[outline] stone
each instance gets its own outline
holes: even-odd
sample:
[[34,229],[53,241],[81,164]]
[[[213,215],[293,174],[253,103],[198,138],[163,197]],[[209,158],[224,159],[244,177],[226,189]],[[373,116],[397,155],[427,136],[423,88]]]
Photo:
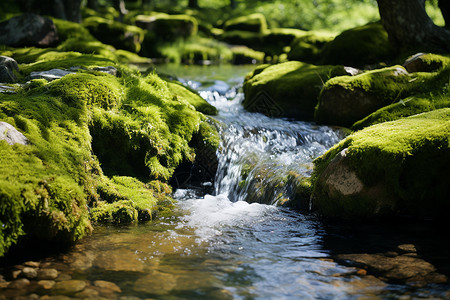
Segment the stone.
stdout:
[[133,289],[138,292],[142,292],[159,295],[163,295],[168,293],[176,287],[176,279],[174,276],[156,271],[154,271],[150,274],[145,276],[138,279],[135,283]]
[[58,271],[55,269],[40,269],[39,271],[38,269],[37,276],[38,280],[53,280],[57,278],[58,278]]
[[17,78],[14,72],[19,72],[19,70],[17,62],[12,58],[5,56],[0,56],[0,82],[5,83],[13,83],[17,82]]
[[8,288],[13,289],[23,290],[24,289],[28,286],[30,285],[30,281],[28,279],[24,278],[20,279],[18,279],[11,282],[10,283],[8,286]]
[[39,280],[37,284],[43,289],[47,290],[52,289],[55,284],[55,281],[49,280]]
[[67,281],[63,281],[57,282],[54,286],[52,290],[55,294],[73,294],[79,292],[80,292],[85,289],[86,285],[87,285],[85,281],[81,280],[71,280]]
[[67,281],[73,279],[71,278],[73,277],[68,274],[59,274],[59,275],[56,280],[59,281]]
[[30,261],[27,262],[26,263],[25,261],[24,266],[35,268],[39,268],[40,264],[40,262]]
[[115,283],[101,280],[98,280],[94,282],[94,285],[99,288],[104,289],[111,290],[109,291],[120,293],[122,292],[120,288]]
[[56,27],[51,19],[34,14],[25,14],[11,18],[6,21],[0,23],[0,40],[2,44],[14,47],[49,47],[56,44],[58,41],[58,35],[56,29]]
[[28,279],[32,279],[36,278],[38,274],[36,269],[34,268],[29,267],[25,267],[22,271],[22,276],[28,278]]
[[30,143],[28,139],[12,125],[8,123],[0,121],[0,140],[4,140],[10,145],[18,144],[27,145]]
[[86,299],[86,298],[97,299],[99,298],[99,292],[96,290],[91,288],[87,288],[81,292],[75,294],[74,296],[77,298]]
[[411,244],[402,244],[397,246],[397,250],[401,253],[416,253],[417,251],[415,245]]
[[0,93],[16,93],[16,91],[17,87],[5,85],[0,84]]
[[403,66],[407,71],[411,73],[416,72],[432,72],[437,70],[442,67],[442,63],[441,63],[437,61],[430,61],[426,59],[426,54],[422,53],[418,53],[410,57],[404,62]]
[[105,73],[115,76],[119,75],[118,74],[118,70],[114,67],[112,66],[109,66],[105,67],[98,67],[94,68],[95,71],[99,71]]
[[35,79],[45,79],[48,81],[52,81],[56,79],[59,79],[67,75],[71,74],[75,74],[75,72],[65,70],[57,69],[50,69],[52,70],[44,71],[39,71],[31,72],[29,76],[30,80]]

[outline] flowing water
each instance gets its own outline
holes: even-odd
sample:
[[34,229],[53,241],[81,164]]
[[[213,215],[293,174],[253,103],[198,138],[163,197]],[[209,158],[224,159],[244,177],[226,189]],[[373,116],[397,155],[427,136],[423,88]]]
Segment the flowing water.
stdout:
[[[322,223],[314,216],[274,205],[293,197],[293,188],[289,175],[310,176],[313,159],[344,137],[338,130],[308,123],[269,118],[257,113],[250,113],[243,110],[240,104],[244,95],[238,90],[249,67],[178,67],[174,70],[165,65],[159,71],[176,75],[187,84],[199,91],[200,95],[218,108],[220,112],[216,119],[221,122],[221,144],[218,152],[219,164],[213,195],[199,197],[195,190],[179,189],[173,194],[178,201],[178,215],[152,223],[124,227],[108,226],[100,227],[70,252],[58,258],[48,259],[48,263],[73,278],[86,280],[92,284],[97,280],[111,281],[121,288],[121,294],[105,291],[101,295],[108,298],[137,299],[155,298],[160,299],[357,299],[364,297],[378,299],[396,299],[400,297],[427,297],[444,295],[447,289],[388,284],[372,276],[358,276],[355,268],[342,266],[330,259],[335,245],[344,241],[337,234],[331,243],[330,234]],[[308,198],[303,206],[308,206]]]

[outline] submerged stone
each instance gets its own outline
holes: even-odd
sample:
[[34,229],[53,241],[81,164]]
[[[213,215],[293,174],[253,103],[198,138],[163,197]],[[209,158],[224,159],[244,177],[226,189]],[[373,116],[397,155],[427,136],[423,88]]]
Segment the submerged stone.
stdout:
[[63,294],[70,295],[81,291],[84,290],[87,285],[85,281],[81,280],[67,280],[69,281],[64,281],[56,282],[52,290],[53,294]]

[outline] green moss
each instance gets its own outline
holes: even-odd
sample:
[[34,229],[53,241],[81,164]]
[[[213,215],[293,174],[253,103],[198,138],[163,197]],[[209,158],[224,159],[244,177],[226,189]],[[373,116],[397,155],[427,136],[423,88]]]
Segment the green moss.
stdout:
[[[442,69],[436,72],[427,73],[423,72],[412,73],[408,74],[400,65],[366,72],[355,76],[343,76],[330,79],[322,89],[315,115],[315,120],[321,123],[348,126],[381,109],[378,113],[355,125],[355,129],[385,120],[393,120],[400,116],[406,116],[420,112],[421,107],[426,111],[428,106],[422,101],[410,101],[416,98],[422,98],[424,93],[430,93],[439,94],[449,81],[450,76],[449,69]],[[348,101],[342,103],[336,100],[334,105],[331,100],[338,92],[343,93],[345,99],[365,99],[365,101],[360,101],[365,107],[360,107],[354,104],[352,108]],[[445,106],[445,99],[436,100],[436,107]],[[430,98],[430,103],[435,101]],[[346,110],[350,112],[345,114]]]
[[361,66],[379,63],[391,58],[392,58],[392,50],[388,40],[388,36],[383,26],[380,22],[376,22],[344,31],[333,40],[326,44],[320,54],[323,59],[323,64],[342,64],[352,66]]
[[290,45],[290,50],[288,54],[288,60],[296,60],[311,63],[318,63],[322,60],[320,54],[325,44],[333,40],[334,39],[334,35],[330,33],[314,31],[315,32],[306,32],[305,36],[300,36],[294,39]]
[[90,31],[93,36],[103,43],[111,45],[117,48],[126,50],[137,53],[140,51],[142,42],[144,38],[144,31],[138,27],[129,25],[114,21],[98,17],[90,17],[83,20],[83,25]]
[[223,27],[225,31],[234,31],[234,30],[254,32],[262,32],[266,31],[268,27],[266,19],[263,14],[257,13],[253,14],[239,17],[226,21]]
[[263,48],[257,50],[263,51],[269,55],[273,56],[274,55],[279,55],[285,52],[287,46],[291,44],[293,40],[297,38],[302,37],[308,34],[308,32],[302,30],[289,28],[276,28],[269,30],[264,33],[263,42]]
[[220,40],[233,45],[244,45],[251,48],[256,49],[261,49],[263,44],[264,36],[261,32],[252,32],[246,31],[234,30],[232,31],[227,31],[218,37]]
[[244,84],[245,99],[243,104],[245,108],[251,111],[259,111],[263,113],[265,109],[270,111],[268,113],[275,111],[279,112],[278,116],[290,117],[298,119],[312,119],[314,112],[314,108],[317,104],[317,98],[325,82],[332,77],[345,74],[343,66],[317,66],[293,61],[266,67],[260,72],[252,77],[247,79]]
[[217,109],[201,97],[195,92],[190,90],[178,82],[168,82],[168,86],[171,92],[178,97],[182,98],[192,105],[198,111],[208,115],[217,115]]
[[116,55],[114,54],[115,48],[109,45],[104,44],[94,39],[84,39],[77,37],[73,38],[68,39],[60,45],[59,45],[57,49],[63,52],[73,51],[88,54],[97,54],[108,59],[113,60],[117,59]]
[[55,18],[52,18],[57,30],[60,41],[65,41],[70,38],[74,39],[89,40],[94,40],[94,37],[90,34],[89,30],[85,28],[85,27],[78,23],[68,21]]
[[[446,171],[450,165],[449,137],[450,129],[450,108],[446,108],[368,127],[351,135],[315,161],[316,168],[313,176],[315,184],[314,188],[315,204],[325,215],[343,218],[354,218],[388,214],[408,214],[424,217],[439,217],[445,215],[450,207],[447,183],[450,179]],[[370,210],[376,206],[372,199],[359,198],[345,199],[330,198],[317,183],[317,179],[323,172],[333,158],[344,148],[348,148],[346,155],[351,169],[355,171],[364,184],[370,188],[376,186],[382,182],[385,190],[389,191],[389,199],[384,199],[387,203],[377,210]]]
[[253,64],[264,61],[265,52],[256,51],[245,46],[236,46],[231,48],[231,50],[233,54],[233,64]]
[[90,196],[90,191],[87,185],[91,176],[86,170],[85,165],[91,158],[90,137],[87,125],[87,111],[85,103],[68,102],[58,95],[54,95],[41,83],[17,94],[0,94],[0,119],[11,124],[24,133],[32,144],[26,146],[20,145],[11,146],[3,141],[0,142],[0,188],[2,201],[0,203],[2,229],[0,255],[4,254],[12,244],[16,243],[21,235],[46,241],[58,241],[65,244],[74,242],[90,231],[90,225],[86,208],[86,201]]

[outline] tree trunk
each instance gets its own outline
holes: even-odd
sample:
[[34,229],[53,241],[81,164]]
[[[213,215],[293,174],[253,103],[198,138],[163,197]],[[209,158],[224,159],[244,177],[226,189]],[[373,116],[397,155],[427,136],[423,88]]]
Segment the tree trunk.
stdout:
[[441,10],[443,17],[445,21],[445,28],[450,29],[450,1],[448,0],[439,0],[438,5]]
[[383,25],[388,33],[390,42],[396,49],[403,50],[427,51],[450,52],[450,31],[449,31],[434,24],[425,11],[422,0],[377,0],[380,14]]
[[198,0],[189,0],[188,5],[189,8],[199,8],[198,4]]

